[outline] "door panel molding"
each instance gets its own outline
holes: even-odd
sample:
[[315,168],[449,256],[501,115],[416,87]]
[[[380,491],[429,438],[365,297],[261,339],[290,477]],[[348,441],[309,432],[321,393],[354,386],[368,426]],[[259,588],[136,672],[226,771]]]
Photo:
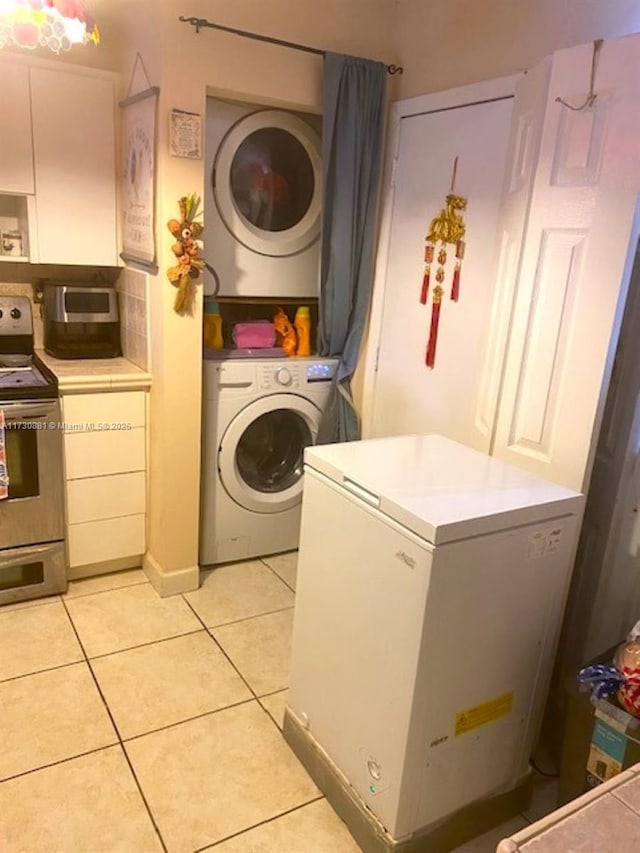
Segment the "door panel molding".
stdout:
[[510,450],[533,454],[550,463],[554,428],[556,423],[558,398],[575,304],[575,291],[581,268],[586,232],[572,229],[547,229],[542,232],[525,342],[522,355],[517,397],[512,416],[509,443]]

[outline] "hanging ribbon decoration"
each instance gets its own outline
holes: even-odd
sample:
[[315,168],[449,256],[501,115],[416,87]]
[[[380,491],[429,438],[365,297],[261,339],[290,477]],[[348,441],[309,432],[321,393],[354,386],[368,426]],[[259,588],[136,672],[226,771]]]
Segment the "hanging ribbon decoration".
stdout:
[[[432,369],[435,364],[436,348],[442,298],[444,292],[442,285],[445,279],[445,266],[447,262],[447,245],[455,245],[455,262],[450,295],[451,300],[457,302],[459,297],[462,261],[464,257],[465,243],[463,239],[466,229],[462,214],[466,208],[467,199],[454,194],[458,157],[454,161],[450,192],[446,197],[446,205],[435,218],[431,220],[427,233],[424,254],[424,269],[420,300],[421,304],[427,303],[431,277],[431,268],[435,258],[438,266],[435,274],[436,284],[432,293],[432,311],[430,333],[426,354],[426,365]],[[440,245],[436,256],[436,246]]]

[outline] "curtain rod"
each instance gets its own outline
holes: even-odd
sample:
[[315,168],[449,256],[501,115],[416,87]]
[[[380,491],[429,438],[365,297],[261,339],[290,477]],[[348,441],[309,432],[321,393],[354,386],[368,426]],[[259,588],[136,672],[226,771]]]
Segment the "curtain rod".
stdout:
[[[203,28],[212,28],[244,37],[322,56],[328,51],[267,36],[238,29],[213,23],[203,18],[180,16],[179,21],[194,26],[197,34]],[[403,74],[403,67],[391,64],[386,66],[387,70],[390,75],[399,74]]]

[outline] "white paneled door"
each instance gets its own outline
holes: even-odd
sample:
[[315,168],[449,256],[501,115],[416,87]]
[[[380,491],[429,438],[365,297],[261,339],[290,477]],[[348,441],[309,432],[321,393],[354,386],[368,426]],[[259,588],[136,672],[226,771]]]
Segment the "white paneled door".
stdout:
[[528,207],[508,331],[506,354],[500,372],[502,383],[492,452],[505,460],[554,481],[579,490],[587,488],[605,401],[617,336],[629,282],[639,230],[638,197],[640,190],[640,101],[637,94],[637,80],[640,74],[640,35],[604,42],[596,67],[594,104],[575,111],[558,100],[579,108],[588,96],[594,46],[585,45],[555,53],[548,82],[539,74],[538,84],[544,96],[543,130]]
[[[490,438],[477,430],[475,423],[479,389],[480,371],[494,291],[496,235],[512,115],[514,78],[477,86],[405,102],[401,107],[394,187],[387,203],[388,253],[386,277],[378,270],[371,337],[379,334],[376,364],[371,365],[367,384],[375,383],[372,400],[365,415],[365,432],[370,436],[434,432],[488,451]],[[458,158],[455,192],[469,199],[465,217],[467,229],[459,302],[450,300],[453,248],[449,246],[444,298],[442,302],[435,367],[431,370],[425,363],[432,308],[432,294],[436,264],[432,268],[428,304],[420,305],[425,237],[430,220],[441,211],[450,188],[454,158]]]

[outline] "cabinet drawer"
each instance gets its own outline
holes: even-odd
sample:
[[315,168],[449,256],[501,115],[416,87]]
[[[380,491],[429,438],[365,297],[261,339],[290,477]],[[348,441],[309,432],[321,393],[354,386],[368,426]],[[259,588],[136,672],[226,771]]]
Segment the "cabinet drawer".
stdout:
[[133,427],[143,427],[145,423],[145,391],[126,391],[92,394],[64,395],[63,405],[65,432],[70,433],[89,431],[93,423],[97,429],[97,424],[129,424]]
[[67,498],[68,524],[74,524],[145,513],[145,472],[140,472],[84,479],[70,480],[67,485]]
[[145,514],[69,525],[68,535],[69,562],[71,567],[75,567],[117,559],[142,555],[145,551]]
[[145,441],[145,428],[138,428],[127,431],[108,431],[69,433],[64,436],[65,450],[66,478],[70,480],[139,471],[144,471],[146,466]]

